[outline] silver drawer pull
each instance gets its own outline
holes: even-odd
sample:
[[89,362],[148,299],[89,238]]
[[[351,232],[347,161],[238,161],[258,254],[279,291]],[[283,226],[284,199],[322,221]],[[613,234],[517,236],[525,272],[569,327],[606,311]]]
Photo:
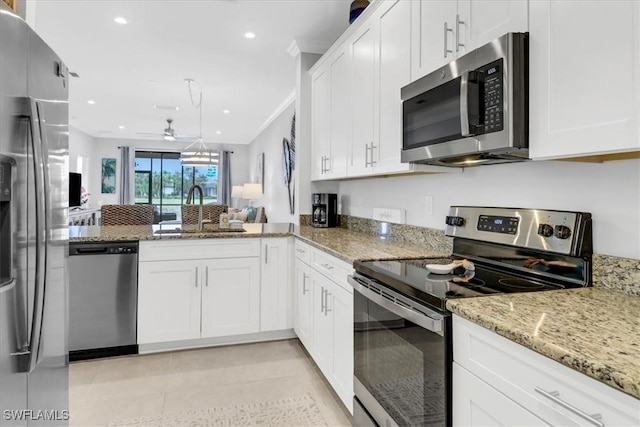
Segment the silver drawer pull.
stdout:
[[535,391],[545,397],[586,420],[599,427],[604,427],[605,425],[602,421],[602,415],[598,414],[590,415],[562,400],[558,391],[552,391],[548,392],[536,386]]
[[306,251],[303,249],[298,248],[297,247],[296,252],[300,253],[304,253]]
[[328,264],[324,263],[326,264],[322,264],[320,265],[329,270],[330,270],[334,269],[332,268],[334,267],[329,264]]

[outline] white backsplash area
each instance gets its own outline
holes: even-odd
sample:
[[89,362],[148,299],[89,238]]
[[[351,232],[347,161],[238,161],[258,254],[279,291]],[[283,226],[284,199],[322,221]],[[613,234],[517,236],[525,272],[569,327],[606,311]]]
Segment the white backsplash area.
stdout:
[[591,212],[593,217],[594,253],[610,255],[627,258],[640,259],[640,160],[633,159],[598,163],[586,163],[559,161],[527,162],[466,168],[463,173],[451,174],[418,175],[339,182],[341,213],[366,218],[373,218],[373,208],[389,208],[406,210],[406,224],[444,229],[444,220],[451,205],[497,206],[567,210]]

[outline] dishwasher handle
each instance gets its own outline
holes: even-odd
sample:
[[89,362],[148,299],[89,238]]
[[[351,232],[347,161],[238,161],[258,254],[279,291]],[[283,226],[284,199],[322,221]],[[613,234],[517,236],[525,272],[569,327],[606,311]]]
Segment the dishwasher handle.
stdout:
[[96,248],[78,248],[76,249],[74,254],[72,255],[94,254],[108,253],[108,248],[104,247],[98,247]]

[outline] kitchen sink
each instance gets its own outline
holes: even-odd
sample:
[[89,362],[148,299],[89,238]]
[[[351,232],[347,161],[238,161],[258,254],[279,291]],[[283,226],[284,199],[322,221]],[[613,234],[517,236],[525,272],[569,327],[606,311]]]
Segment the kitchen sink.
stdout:
[[192,234],[196,233],[207,234],[211,233],[242,232],[246,231],[243,229],[222,229],[214,228],[216,229],[206,228],[202,230],[192,229],[183,229],[178,228],[174,229],[162,229],[154,231],[154,234],[181,234],[188,233]]

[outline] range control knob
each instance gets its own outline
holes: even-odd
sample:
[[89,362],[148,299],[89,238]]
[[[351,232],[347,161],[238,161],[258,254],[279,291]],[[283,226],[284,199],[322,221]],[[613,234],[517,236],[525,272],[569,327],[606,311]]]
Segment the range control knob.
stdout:
[[562,239],[566,239],[570,237],[571,235],[571,230],[569,227],[562,225],[556,225],[554,229],[554,236],[557,238]]
[[545,237],[549,237],[553,235],[554,234],[554,230],[552,226],[548,224],[540,224],[538,227],[537,234],[542,236]]
[[462,217],[452,216],[447,216],[446,219],[446,224],[452,226],[464,226],[466,220]]

